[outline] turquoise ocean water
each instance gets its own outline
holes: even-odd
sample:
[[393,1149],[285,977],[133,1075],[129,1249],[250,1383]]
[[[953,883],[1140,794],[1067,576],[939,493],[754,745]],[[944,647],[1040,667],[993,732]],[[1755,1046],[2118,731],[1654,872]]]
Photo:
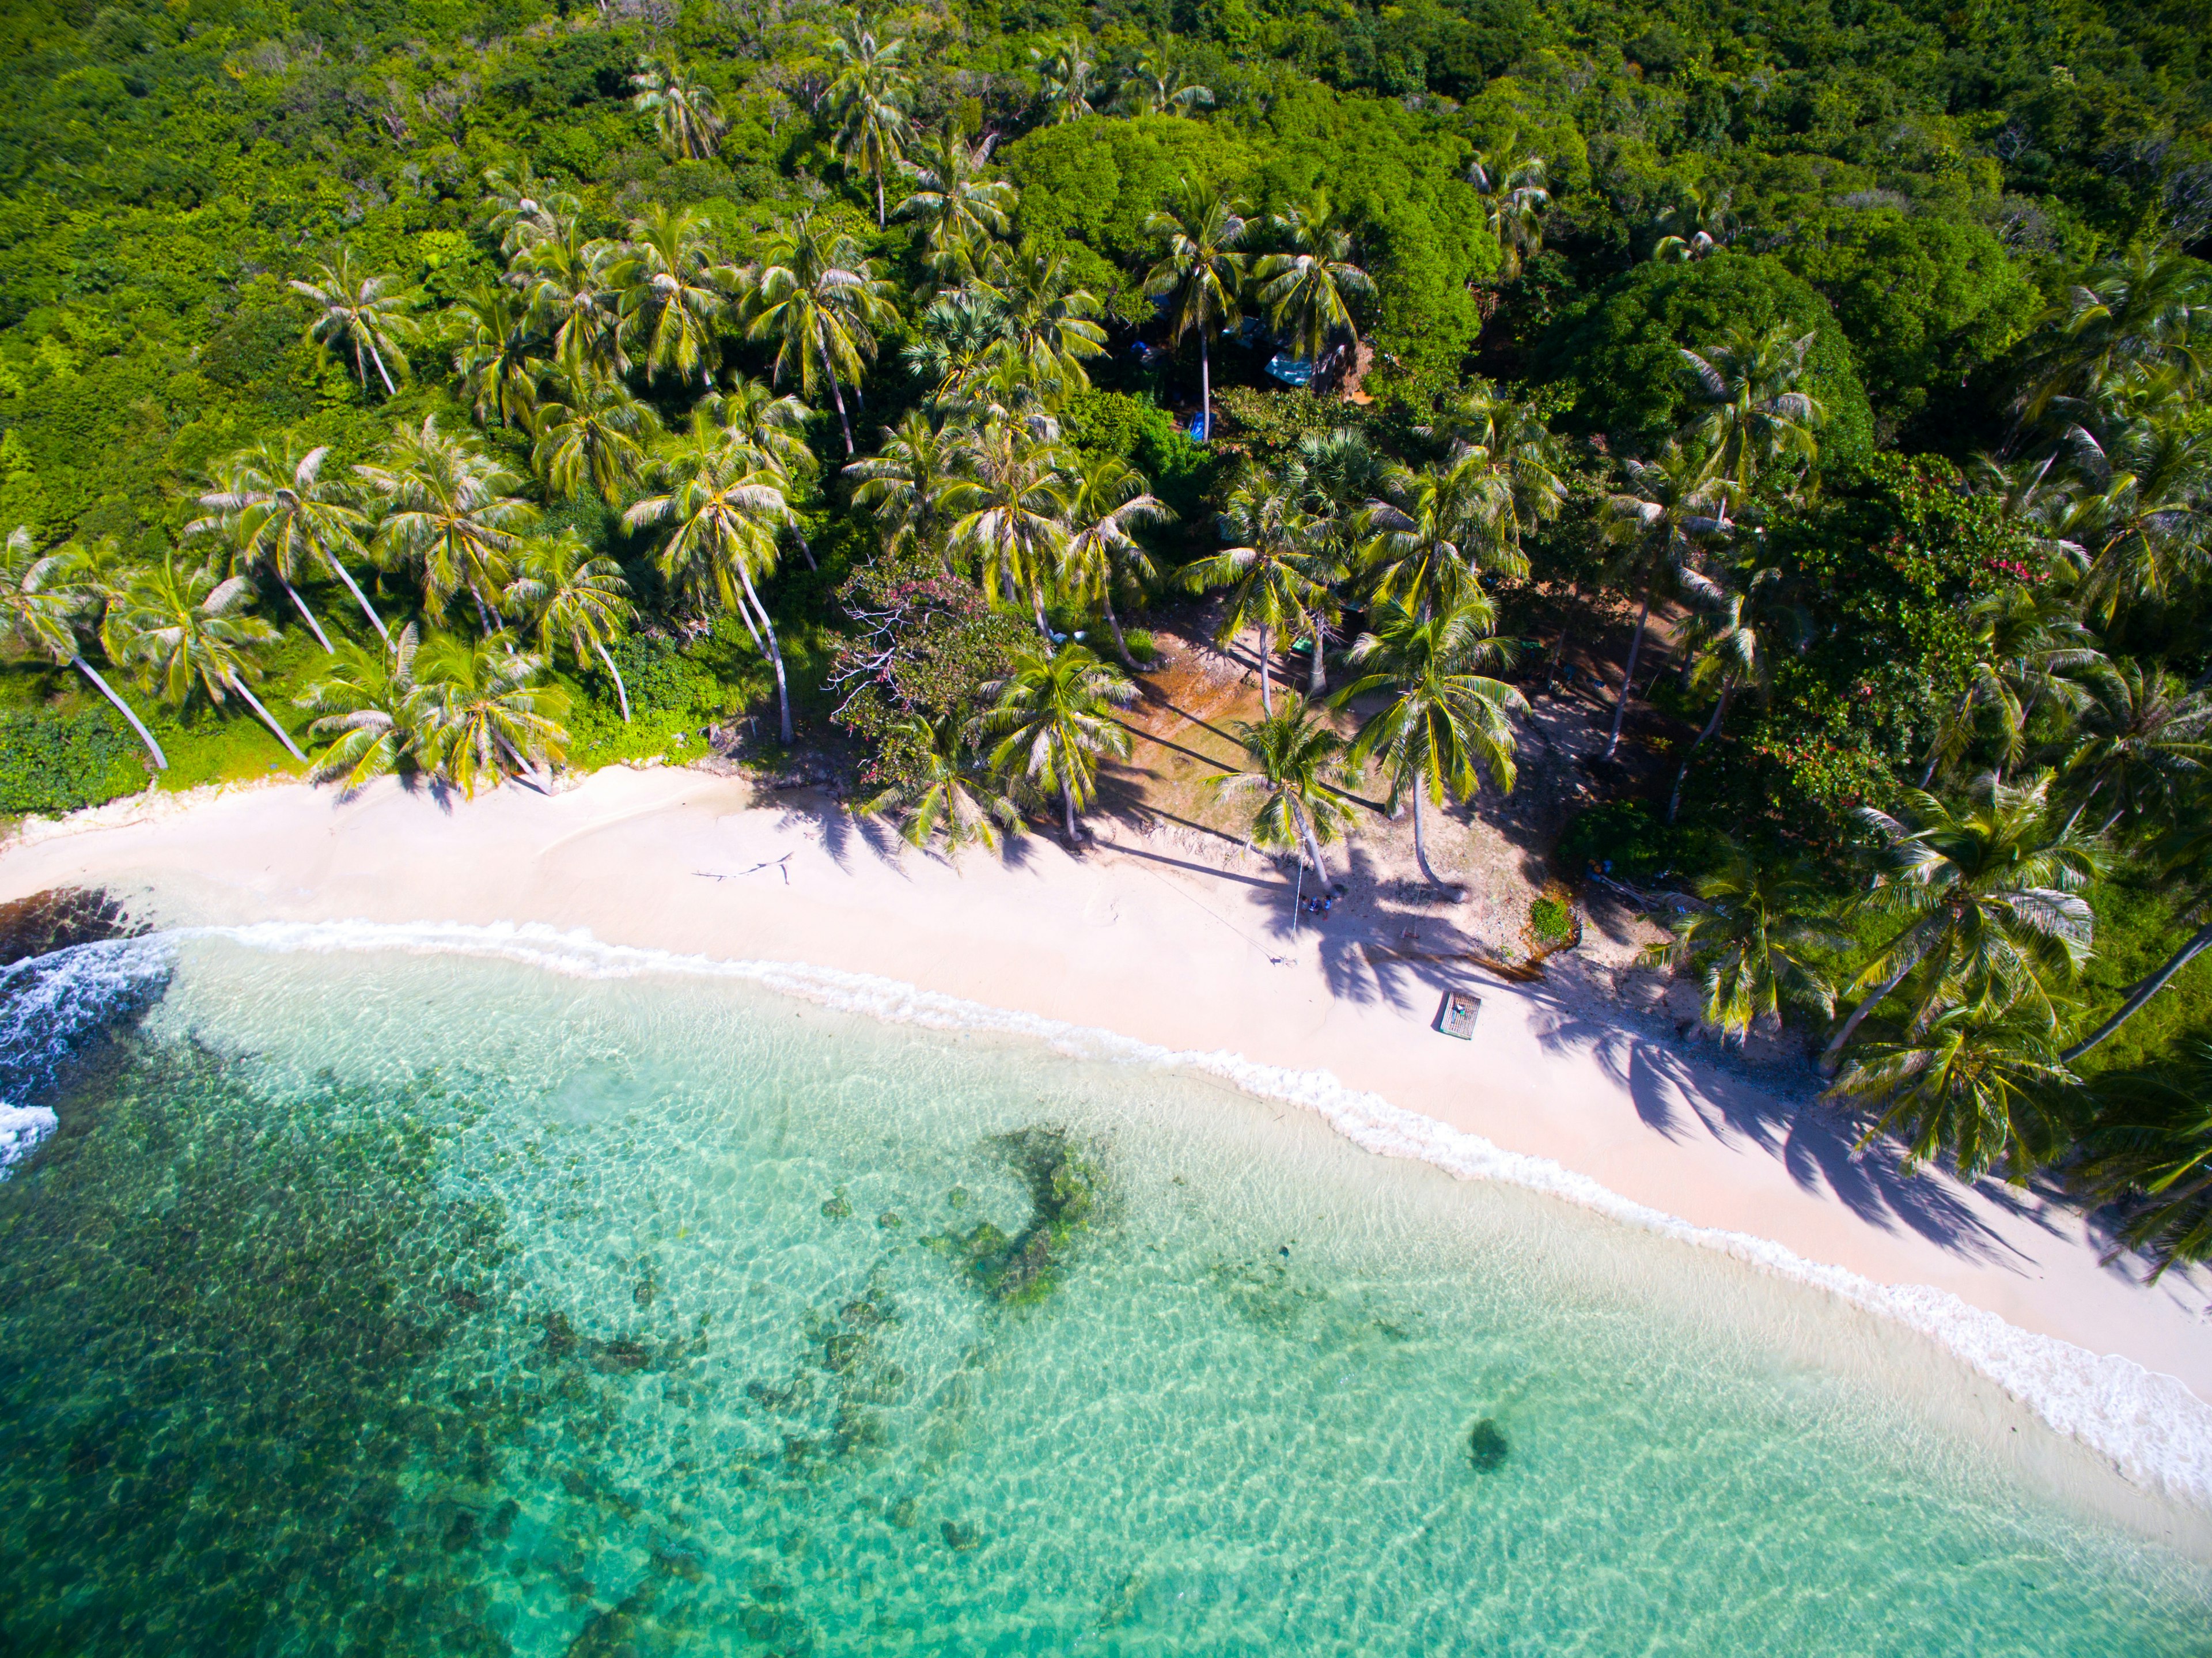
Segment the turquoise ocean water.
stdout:
[[277,954],[201,937],[92,945],[11,975],[0,1097],[52,1109],[58,1127],[0,1187],[0,1651],[10,1654],[2184,1654],[2212,1647],[2212,1573],[2064,1494],[2080,1454],[1933,1348],[1805,1288],[1522,1192],[1358,1151],[1304,1113],[1158,1067],[1074,1060],[1022,1042],[876,1023],[738,985],[659,975],[592,981],[502,962],[386,953]]

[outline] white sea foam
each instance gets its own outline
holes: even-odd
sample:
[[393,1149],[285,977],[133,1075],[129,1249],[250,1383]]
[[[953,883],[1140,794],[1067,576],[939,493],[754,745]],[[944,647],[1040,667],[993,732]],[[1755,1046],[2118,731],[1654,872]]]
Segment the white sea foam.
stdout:
[[262,923],[228,928],[187,929],[177,936],[216,936],[266,951],[449,954],[503,959],[576,976],[617,979],[659,973],[744,981],[836,1008],[928,1028],[1036,1039],[1073,1056],[1179,1068],[1215,1077],[1247,1092],[1310,1108],[1357,1145],[1379,1154],[1421,1159],[1460,1176],[1505,1181],[1565,1199],[1655,1234],[1701,1246],[1822,1290],[1930,1338],[2029,1406],[2053,1427],[2101,1454],[2136,1482],[2212,1509],[2212,1410],[2179,1381],[2117,1355],[2097,1355],[2064,1340],[2022,1330],[1947,1291],[1923,1285],[1886,1286],[1840,1267],[1809,1260],[1769,1240],[1692,1224],[1627,1199],[1553,1160],[1517,1153],[1341,1084],[1330,1073],[1270,1066],[1229,1052],[1173,1051],[1106,1031],[989,1006],[876,975],[793,963],[724,960],[603,943],[588,933],[538,924]]
[[35,1148],[38,1144],[58,1127],[58,1120],[52,1110],[41,1107],[21,1107],[0,1103],[0,1179],[4,1179],[12,1165]]

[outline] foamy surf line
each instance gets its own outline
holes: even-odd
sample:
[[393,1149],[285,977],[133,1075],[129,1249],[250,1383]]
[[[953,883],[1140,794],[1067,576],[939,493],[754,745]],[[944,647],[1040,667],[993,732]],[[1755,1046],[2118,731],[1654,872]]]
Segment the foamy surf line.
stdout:
[[1310,1108],[1356,1145],[1382,1155],[1420,1159],[1463,1178],[1501,1181],[1565,1199],[1652,1234],[1700,1246],[1815,1287],[1930,1338],[2032,1409],[2051,1426],[2104,1455],[2135,1481],[2212,1509],[2212,1410],[2179,1381],[2118,1355],[2098,1355],[2060,1339],[2025,1331],[1949,1292],[1926,1285],[1886,1286],[1839,1266],[1808,1260],[1773,1241],[1697,1224],[1623,1197],[1590,1178],[1549,1159],[1515,1152],[1340,1083],[1331,1073],[1270,1066],[1227,1051],[1174,1051],[1106,1030],[990,1006],[878,975],[786,963],[726,960],[601,942],[586,930],[564,931],[543,924],[378,923],[356,920],[179,929],[166,937],[215,937],[273,953],[394,952],[500,959],[587,979],[664,974],[742,981],[837,1009],[923,1028],[1036,1039],[1066,1054],[1196,1071],[1257,1096]]

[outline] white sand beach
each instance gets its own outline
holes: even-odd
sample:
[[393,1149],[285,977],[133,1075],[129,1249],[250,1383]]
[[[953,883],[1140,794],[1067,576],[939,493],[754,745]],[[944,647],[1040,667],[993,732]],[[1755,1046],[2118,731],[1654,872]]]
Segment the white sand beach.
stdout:
[[[1509,1151],[1553,1161],[1626,1199],[1697,1227],[1755,1238],[1897,1292],[1885,1309],[1913,1321],[1948,1319],[1951,1345],[2024,1398],[2041,1385],[2021,1375],[2057,1351],[1963,1326],[1950,1295],[2021,1330],[2130,1363],[2081,1366],[2031,1402],[2118,1463],[2135,1429],[2172,1403],[2189,1418],[2157,1430],[2179,1461],[2212,1448],[2212,1413],[2160,1382],[2142,1392],[2138,1365],[2212,1400],[2212,1323],[2203,1285],[2179,1272],[2150,1286],[2124,1261],[2104,1266],[2078,1215],[2021,1192],[1899,1173],[1889,1157],[1852,1155],[1850,1127],[1817,1104],[1784,1099],[1567,975],[1516,987],[1468,969],[1391,957],[1419,921],[1358,893],[1291,936],[1286,891],[1273,875],[1217,869],[1127,835],[1075,859],[1042,835],[947,865],[806,793],[757,797],[750,785],[691,770],[611,768],[549,799],[519,787],[449,804],[386,783],[352,800],[289,784],[172,801],[145,798],[27,834],[0,851],[0,902],[68,884],[152,895],[138,913],[161,924],[341,920],[545,924],[617,944],[866,973],[1019,1013],[1116,1032],[1147,1043],[1316,1072]],[[1444,986],[1472,987],[1485,1003],[1472,1044],[1431,1029]],[[2145,1469],[2135,1474],[2212,1501],[2212,1462]],[[1378,1129],[1357,1137],[1386,1149],[1419,1150]]]

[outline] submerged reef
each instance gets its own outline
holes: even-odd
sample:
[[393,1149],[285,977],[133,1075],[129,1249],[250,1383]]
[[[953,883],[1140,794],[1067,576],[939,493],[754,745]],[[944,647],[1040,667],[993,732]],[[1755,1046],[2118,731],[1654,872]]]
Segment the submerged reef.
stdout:
[[[994,1137],[988,1144],[1023,1180],[1030,1195],[1031,1218],[1018,1233],[1011,1236],[988,1220],[966,1231],[942,1233],[925,1241],[962,1256],[976,1284],[1003,1305],[1035,1304],[1051,1294],[1073,1241],[1102,1216],[1107,1193],[1102,1146],[1074,1137],[1059,1126],[1037,1126]],[[967,1193],[956,1187],[955,1207],[963,1206]]]
[[0,905],[0,968],[83,944],[137,936],[147,931],[143,924],[131,920],[121,901],[101,890],[60,887]]
[[1494,1472],[1504,1464],[1510,1453],[1510,1442],[1504,1432],[1492,1418],[1484,1418],[1474,1423],[1468,1437],[1468,1455],[1473,1469],[1480,1474]]

